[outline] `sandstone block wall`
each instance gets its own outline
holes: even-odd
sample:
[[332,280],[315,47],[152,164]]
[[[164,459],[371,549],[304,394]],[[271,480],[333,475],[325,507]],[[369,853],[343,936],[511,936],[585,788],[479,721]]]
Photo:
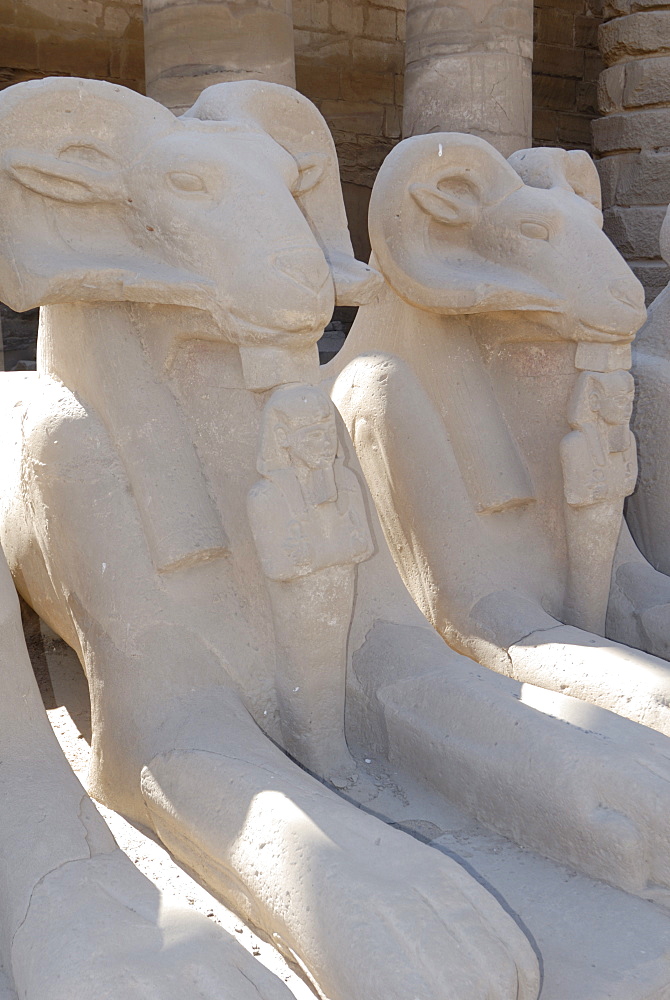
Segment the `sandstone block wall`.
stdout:
[[605,67],[600,77],[598,96],[603,117],[593,124],[594,150],[599,155],[598,166],[602,182],[607,232],[646,286],[648,302],[652,300],[670,279],[670,271],[659,255],[659,231],[670,199],[670,35],[670,8],[659,0],[605,0],[603,10],[606,19],[600,30],[600,44]]
[[189,109],[207,86],[224,82],[258,78],[294,88],[295,82],[293,23],[291,0],[254,0],[248,3],[237,0],[144,0],[146,94],[179,115]]
[[[361,253],[367,252],[366,215],[370,189],[379,166],[401,135],[402,116],[405,26],[405,0],[293,0],[297,87],[317,103],[331,126],[338,149],[346,200],[356,248]],[[535,144],[591,149],[591,120],[597,115],[596,86],[602,64],[598,49],[598,0],[535,0],[535,47],[533,67],[533,135]]]
[[[379,165],[401,135],[405,30],[405,0],[293,0],[297,86],[318,104],[333,129],[342,165],[342,176],[352,208],[371,186]],[[110,79],[142,91],[144,87],[142,0],[0,0],[0,86],[48,74],[68,74]],[[587,0],[537,0],[535,5],[534,136],[536,142],[590,148],[589,123],[595,112],[595,83],[599,70],[596,35],[597,20]]]
[[0,86],[50,75],[72,75],[112,80],[141,91],[144,86],[143,30],[141,0],[0,0]]
[[587,149],[591,150],[591,122],[597,115],[597,81],[602,65],[598,47],[599,5],[598,0],[535,0],[535,29],[533,63],[533,135],[535,144]]
[[367,203],[377,170],[392,147],[401,138],[405,25],[405,0],[293,0],[293,8],[297,88],[317,104],[331,127],[339,155],[345,197],[355,248],[359,254],[367,254]]
[[506,157],[531,143],[533,25],[535,12],[531,0],[407,0],[407,31],[404,86],[403,135],[410,136],[442,130],[471,132],[491,143]]

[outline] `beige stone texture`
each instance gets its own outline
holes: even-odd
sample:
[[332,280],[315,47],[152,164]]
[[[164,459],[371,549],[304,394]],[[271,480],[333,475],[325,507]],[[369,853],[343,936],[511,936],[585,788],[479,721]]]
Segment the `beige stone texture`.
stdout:
[[61,4],[50,0],[0,0],[0,82],[2,86],[22,80],[53,74],[89,76],[113,80],[140,91],[144,89],[142,0],[65,0]]
[[367,233],[367,207],[370,191],[379,166],[400,135],[399,121],[402,116],[404,52],[404,0],[382,0],[378,3],[355,0],[324,0],[316,10],[314,4],[297,0],[294,7],[296,69],[297,87],[315,102],[326,118],[335,138],[350,223],[357,252],[365,258],[369,252]]
[[[347,639],[353,609],[357,564],[369,559],[374,551],[362,492],[355,475],[346,469],[339,444],[335,410],[328,396],[318,387],[293,384],[276,389],[264,405],[261,421],[257,468],[262,478],[250,489],[247,500],[248,515],[258,556],[267,581],[278,649],[276,682],[283,744],[292,756],[337,787],[345,788],[352,784],[357,770],[344,736]],[[316,628],[322,637],[314,642]]]
[[646,259],[653,259],[658,256],[659,236],[665,213],[662,208],[637,205],[632,207],[615,207],[604,212],[605,222],[605,231],[626,258],[635,260]]
[[535,4],[533,62],[533,139],[535,145],[549,145],[567,148],[591,149],[590,125],[593,118],[597,116],[596,83],[601,66],[597,42],[597,30],[600,19],[593,3],[582,0],[538,0]]
[[[355,185],[360,190],[346,201],[357,251],[364,256],[369,247],[365,233],[369,192],[380,164],[400,136],[397,122],[403,115],[403,52],[396,42],[367,37],[365,23],[366,4],[347,0],[330,0],[331,28],[310,31],[310,4],[294,6],[296,29],[296,67],[298,88],[319,105],[335,134],[342,175],[350,193]],[[535,4],[535,53],[533,67],[533,134],[536,142],[573,148],[591,148],[590,122],[597,115],[595,85],[600,67],[596,35],[598,21],[586,0],[541,0]],[[386,107],[383,123],[374,115],[349,122],[359,126],[358,131],[342,130],[331,118],[331,108],[339,117],[346,114],[346,103],[364,100]],[[405,0],[385,0],[374,8],[396,9],[398,41],[404,37]],[[445,93],[456,86],[457,73],[453,72],[441,82]],[[472,86],[485,85],[475,65]],[[518,63],[509,64],[515,74],[526,69]],[[392,85],[395,91],[392,103],[387,100]],[[324,105],[324,101],[335,101],[336,105]],[[555,29],[560,20],[560,33]],[[360,91],[364,80],[365,92]]]
[[603,0],[601,13],[603,17],[610,18],[637,12],[661,8],[665,7],[664,0]]
[[[590,705],[588,728],[578,701],[556,694],[547,712],[530,705],[535,693],[451,650],[415,606],[397,573],[351,442],[319,387],[314,343],[339,294],[370,308],[376,273],[351,256],[330,136],[322,117],[293,91],[256,81],[222,84],[205,92],[183,120],[145,97],[93,80],[54,80],[21,85],[0,96],[1,183],[8,223],[2,234],[0,284],[11,305],[44,304],[38,373],[4,376],[1,538],[21,593],[78,654],[89,678],[93,730],[90,784],[97,797],[154,833],[179,861],[274,943],[329,998],[458,996],[459,1000],[538,1000],[539,960],[522,927],[466,866],[373,816],[375,779],[362,765],[347,802],[294,763],[279,748],[306,730],[319,745],[318,720],[305,709],[299,677],[321,678],[313,649],[327,649],[338,713],[344,672],[347,733],[328,710],[323,739],[336,734],[363,766],[379,752],[391,797],[403,802],[402,768],[431,800],[446,800],[518,842],[632,894],[662,896],[670,881],[666,738]],[[523,240],[546,243],[536,206],[577,195],[597,199],[586,156],[541,157],[534,215],[510,247],[528,260]],[[615,352],[588,348],[572,360],[618,373],[639,302],[594,300],[584,265],[580,322],[606,324]],[[658,942],[652,933],[644,962],[622,948],[612,963],[631,1000],[650,1000],[664,985]],[[614,979],[584,939],[576,965],[553,958],[548,998],[587,997],[580,968],[602,969],[608,989]],[[494,150],[465,136],[470,169],[481,151],[502,220],[515,209],[504,184],[527,188]],[[53,906],[72,886],[61,866],[22,938],[33,959],[54,927]],[[547,308],[542,281],[575,282],[550,260],[504,293]],[[585,926],[598,887],[579,877],[575,906],[561,893],[568,951],[574,941],[574,908]],[[620,925],[653,919],[654,906],[608,890],[605,896]],[[411,197],[419,212],[441,211],[443,230],[453,208],[423,177]],[[539,617],[518,609],[498,617],[519,646]],[[576,246],[590,236],[597,207],[581,198]],[[495,261],[476,291],[498,308]],[[479,372],[470,339],[454,328],[466,371]],[[208,996],[235,973],[234,961],[224,952]],[[518,853],[508,844],[504,866],[509,885],[519,884]],[[523,462],[493,493],[525,488]],[[274,984],[250,974],[249,989],[268,996]],[[472,283],[465,268],[453,294],[468,297]],[[44,1000],[43,976],[20,995]],[[496,427],[496,412],[483,398],[483,426]],[[604,399],[592,421],[616,422]],[[609,453],[618,456],[621,434],[607,434]],[[281,676],[297,678],[282,704]],[[456,184],[468,213],[473,189]],[[88,955],[62,917],[58,926]],[[324,775],[327,762],[304,758]],[[607,499],[620,489],[613,475]]]
[[[662,995],[668,980],[667,939],[670,932],[670,916],[663,906],[631,896],[518,847],[471,820],[466,813],[427,791],[422,785],[377,758],[362,766],[369,772],[348,791],[355,801],[403,829],[430,842],[430,850],[447,852],[462,860],[502,896],[524,926],[530,928],[543,966],[543,1000],[592,1000],[608,992],[623,1000],[645,1000]],[[166,851],[110,810],[98,806],[120,846],[154,884],[231,932],[258,961],[284,979],[297,1000],[311,1000],[310,986],[284,963],[281,956],[172,862]],[[76,655],[43,624],[37,629],[36,615],[27,620],[30,655],[38,666],[47,712],[63,749],[74,770],[84,782],[90,750],[90,712],[88,687]],[[520,687],[520,696],[538,711],[549,709],[553,696],[539,690]],[[400,684],[386,703],[400,708],[403,697]],[[17,1000],[13,991],[3,992],[4,980],[0,970],[0,999]]]
[[602,112],[606,114],[648,106],[667,104],[670,100],[670,56],[632,60],[616,65],[604,70],[600,77],[598,87],[598,103]]
[[[367,203],[377,169],[400,136],[403,102],[405,0],[294,0],[293,9],[297,88],[323,109],[323,101],[335,102],[337,118],[348,117],[347,129],[340,129],[324,108],[336,139],[351,226],[358,255],[367,256]],[[141,0],[71,0],[57,5],[55,0],[0,0],[0,87],[50,73],[110,79],[144,92],[144,56]],[[571,148],[591,148],[590,121],[596,115],[595,82],[599,69],[595,31],[598,21],[587,0],[535,0],[535,52],[533,70],[534,142]],[[213,65],[193,70],[188,54],[184,65],[191,66],[173,80],[156,81],[166,101],[176,100],[180,88],[214,81],[198,75],[217,65],[221,54],[220,21],[210,29],[197,29],[191,9],[188,28],[169,37],[170,61],[194,31],[207,35],[205,48]],[[384,112],[360,117],[354,106],[364,101]],[[525,66],[511,64],[498,70],[525,71]],[[241,25],[242,8],[234,3],[227,9],[240,12],[236,22]],[[160,74],[160,57],[150,54]],[[238,61],[236,78],[246,75]],[[475,71],[473,86],[484,83]],[[346,105],[352,104],[352,114],[348,116]]]
[[[670,314],[667,284],[650,307],[648,319],[637,337],[634,354],[634,372],[637,389],[634,428],[639,444],[640,475],[636,491],[627,503],[627,519],[636,542],[649,561],[663,574],[670,573],[670,549],[668,543],[669,514],[668,507],[668,480],[667,439],[668,429],[667,398],[670,376],[668,347]],[[657,244],[666,266],[670,258],[670,224],[666,214]],[[663,615],[664,607],[652,607],[658,603],[651,599],[651,614]]]
[[670,268],[663,260],[655,259],[648,261],[634,261],[630,262],[631,268],[645,288],[646,295],[649,302],[653,302],[656,297],[666,286],[670,278]]
[[594,144],[597,152],[605,154],[644,149],[658,149],[670,145],[670,108],[661,107],[642,110],[636,110],[608,115],[593,122]]
[[652,202],[660,204],[665,200],[670,201],[670,157],[666,152],[653,150],[640,153],[633,152],[611,155],[599,161],[598,166],[602,189],[602,195],[604,203],[624,206],[637,205],[647,205],[650,193]]

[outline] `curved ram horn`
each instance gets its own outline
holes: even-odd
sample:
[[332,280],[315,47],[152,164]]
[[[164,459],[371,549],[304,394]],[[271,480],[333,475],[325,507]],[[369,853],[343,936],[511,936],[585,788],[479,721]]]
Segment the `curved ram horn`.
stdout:
[[249,80],[212,85],[204,91],[190,110],[181,117],[218,121],[234,120],[244,122],[267,133],[296,159],[302,180],[296,192],[296,198],[330,266],[335,286],[337,304],[342,305],[362,305],[372,300],[378,292],[382,278],[372,268],[355,258],[349,233],[341,190],[336,152],[333,140],[325,120],[309,100],[291,88],[261,81]]
[[602,207],[600,180],[596,167],[588,153],[583,150],[568,151],[559,148],[540,147],[536,148],[519,150],[509,156],[508,161],[525,183],[532,187],[548,189],[556,187],[572,191],[589,202],[600,211]]
[[[0,224],[0,294],[5,302],[18,311],[61,301],[112,301],[137,299],[138,284],[143,286],[139,301],[163,301],[164,286],[184,278],[184,274],[159,274],[157,267],[147,267],[147,259],[125,233],[123,218],[128,209],[123,172],[128,160],[123,151],[144,149],[151,139],[175,127],[176,120],[171,112],[140,94],[107,82],[73,78],[54,78],[18,84],[0,92],[0,187],[4,207]],[[71,241],[65,232],[74,229],[77,238]]]

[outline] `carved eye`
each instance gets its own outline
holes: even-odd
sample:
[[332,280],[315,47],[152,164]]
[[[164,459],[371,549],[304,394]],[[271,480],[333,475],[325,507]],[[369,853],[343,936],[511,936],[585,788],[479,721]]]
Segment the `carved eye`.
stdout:
[[520,231],[526,238],[537,239],[548,241],[550,233],[548,227],[542,223],[532,222],[523,222],[520,227]]
[[171,183],[177,190],[187,192],[201,192],[205,190],[205,185],[201,177],[195,174],[187,172],[174,172],[169,175],[169,179]]

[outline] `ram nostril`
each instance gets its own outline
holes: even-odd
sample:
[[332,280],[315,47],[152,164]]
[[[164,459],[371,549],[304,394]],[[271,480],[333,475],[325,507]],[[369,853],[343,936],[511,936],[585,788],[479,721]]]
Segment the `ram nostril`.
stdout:
[[323,255],[320,250],[305,249],[301,250],[288,251],[275,255],[274,262],[276,268],[300,284],[310,289],[319,290],[330,277],[330,271]]
[[609,290],[613,297],[623,304],[635,309],[643,309],[645,304],[644,291],[641,285],[636,282],[633,286],[630,282],[621,281],[610,283]]

